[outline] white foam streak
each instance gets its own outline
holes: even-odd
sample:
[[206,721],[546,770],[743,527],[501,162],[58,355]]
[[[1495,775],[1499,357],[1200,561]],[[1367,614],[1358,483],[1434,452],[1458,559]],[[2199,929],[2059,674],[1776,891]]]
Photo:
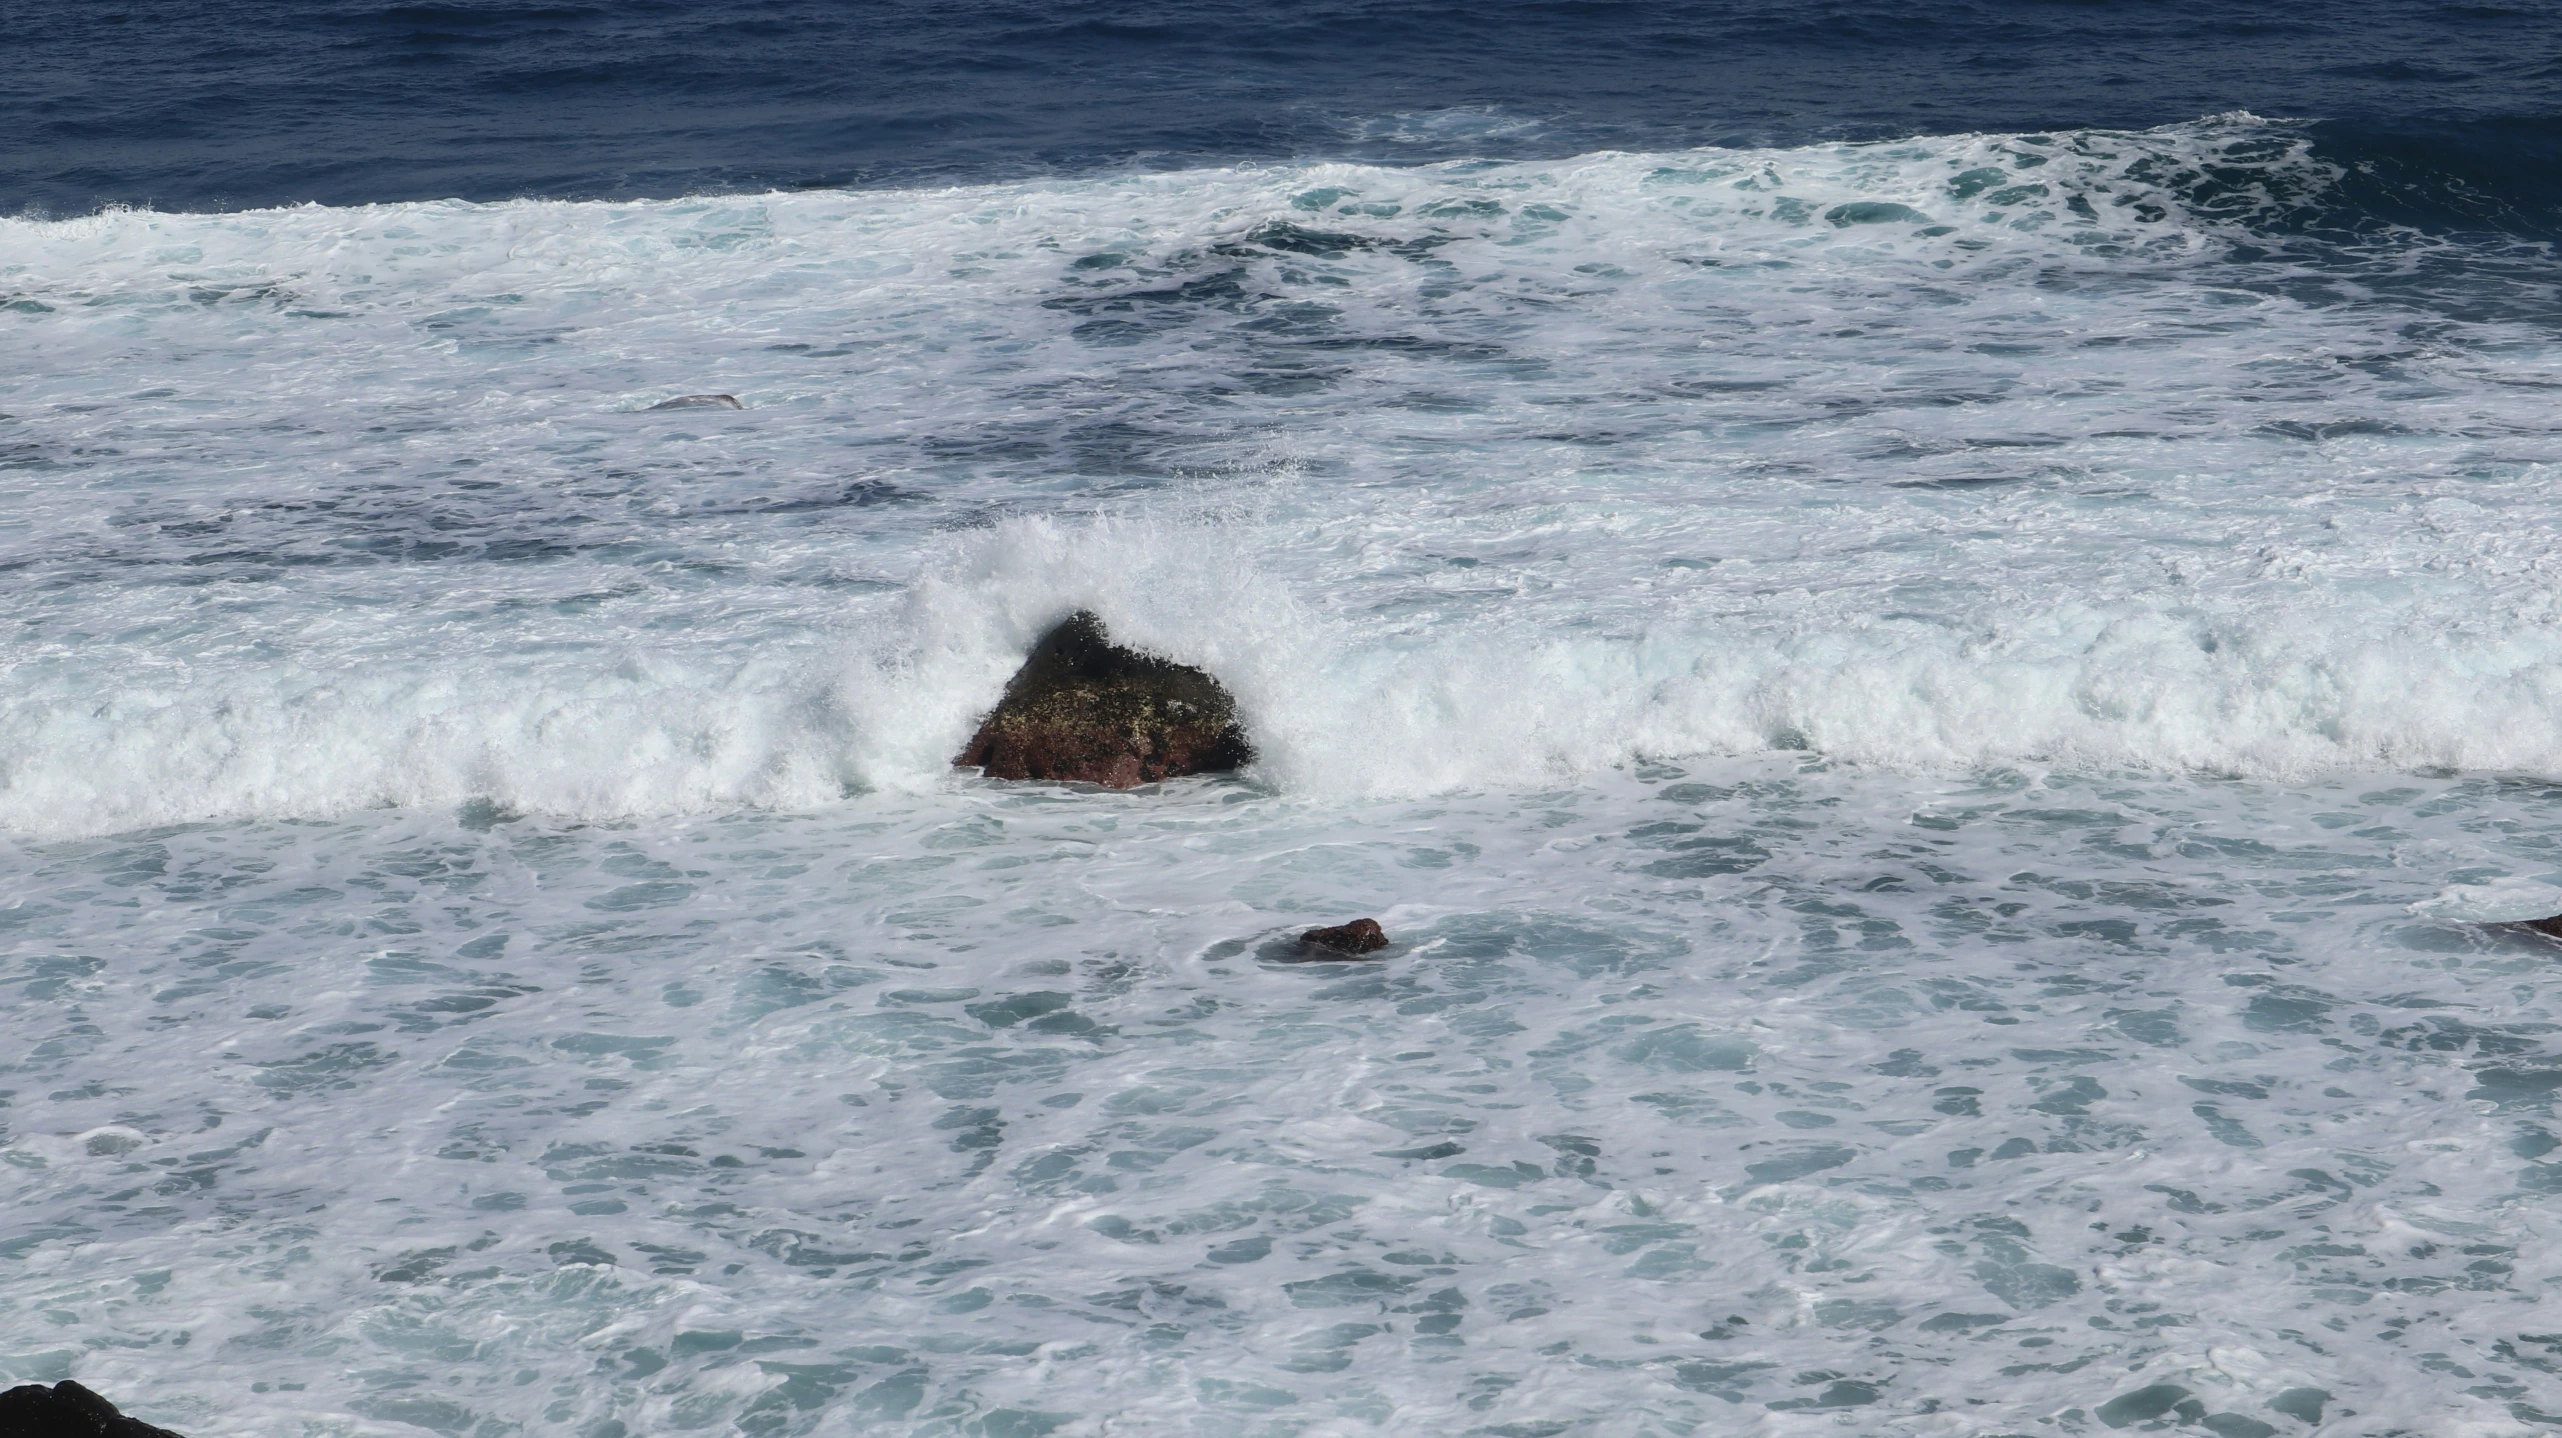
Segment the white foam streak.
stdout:
[[0,708],[8,758],[0,824],[41,835],[96,833],[215,818],[313,816],[366,807],[436,807],[482,798],[512,809],[594,820],[827,802],[851,788],[923,790],[958,782],[947,764],[1037,634],[1074,609],[1094,609],[1121,640],[1213,671],[1236,692],[1259,751],[1256,774],[1288,791],[1350,799],[1563,784],[1638,760],[1794,748],[1906,772],[2023,764],[2294,778],[2354,769],[2562,771],[2562,652],[2541,624],[2473,643],[2394,629],[2394,613],[2317,594],[2285,607],[2069,603],[1962,624],[1835,620],[1823,610],[1739,620],[1672,613],[1632,634],[1561,633],[1496,617],[1395,633],[1322,612],[1255,560],[1251,530],[1189,520],[1022,518],[947,543],[899,605],[850,633],[844,659],[731,660],[635,655],[604,671],[556,663],[444,671],[356,665],[327,675],[283,667],[94,695],[70,679],[11,696]]
[[1225,546],[1221,532],[1132,522],[1073,527],[1042,521],[1008,525],[965,547],[955,578],[930,581],[918,598],[943,668],[933,680],[912,669],[880,689],[870,712],[892,713],[932,692],[935,721],[913,746],[869,750],[874,782],[913,782],[952,747],[1038,628],[1076,607],[1093,607],[1133,643],[1213,669],[1235,689],[1262,751],[1261,773],[1289,790],[1351,797],[1560,783],[1638,759],[1802,747],[1854,762],[1911,770],[2036,763],[2277,777],[2377,768],[2551,769],[2562,766],[2562,658],[2540,627],[2487,644],[2456,644],[2422,626],[2392,634],[2396,614],[2324,596],[2242,612],[2150,602],[2109,608],[2071,603],[1971,626],[1870,622],[1838,627],[1819,614],[1749,625],[1674,617],[1631,637],[1568,636],[1495,621],[1383,642],[1344,622],[1319,619]]
[[832,745],[806,692],[761,682],[752,671],[690,676],[636,663],[623,673],[579,677],[432,673],[277,674],[116,695],[102,703],[59,694],[14,698],[0,713],[12,756],[0,794],[0,824],[47,836],[108,832],[211,819],[308,817],[376,807],[447,807],[478,798],[512,809],[592,820],[750,805],[808,805],[836,796]]
[[2511,923],[2550,918],[2562,913],[2562,885],[2555,884],[2552,874],[2533,878],[2507,878],[2481,884],[2450,885],[2434,898],[2409,905],[2409,912],[2420,918],[2453,923]]

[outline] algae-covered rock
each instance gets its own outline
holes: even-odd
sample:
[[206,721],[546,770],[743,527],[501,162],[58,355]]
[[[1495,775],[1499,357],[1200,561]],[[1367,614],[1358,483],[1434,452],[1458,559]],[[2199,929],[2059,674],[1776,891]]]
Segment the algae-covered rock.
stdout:
[[1300,943],[1307,948],[1326,951],[1329,955],[1356,956],[1386,948],[1390,942],[1381,927],[1375,920],[1365,917],[1352,920],[1345,924],[1308,930],[1300,936]]
[[980,768],[989,778],[1089,782],[1113,788],[1127,788],[1172,777],[1233,770],[1253,757],[1228,691],[1206,672],[1111,644],[1099,618],[1080,610],[1041,638],[966,748],[954,759],[955,766]]

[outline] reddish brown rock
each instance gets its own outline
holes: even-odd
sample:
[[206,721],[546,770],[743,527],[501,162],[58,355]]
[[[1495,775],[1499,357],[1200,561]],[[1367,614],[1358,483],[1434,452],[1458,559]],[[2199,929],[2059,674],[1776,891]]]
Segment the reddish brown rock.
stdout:
[[1253,757],[1228,692],[1204,671],[1112,645],[1096,615],[1079,611],[1041,638],[954,765],[980,768],[989,778],[1089,782],[1120,790],[1177,776],[1235,770]]
[[1347,956],[1367,953],[1388,947],[1389,940],[1377,922],[1365,917],[1337,926],[1308,930],[1300,936],[1302,945]]

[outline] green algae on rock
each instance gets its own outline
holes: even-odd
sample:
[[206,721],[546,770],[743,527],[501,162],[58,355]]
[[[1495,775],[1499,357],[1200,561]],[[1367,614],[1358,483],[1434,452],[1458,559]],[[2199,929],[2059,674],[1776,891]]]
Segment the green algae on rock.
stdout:
[[1252,759],[1252,750],[1237,721],[1234,701],[1224,687],[1204,671],[1113,645],[1097,615],[1079,610],[1048,632],[1036,645],[954,765],[980,768],[988,778],[1090,782],[1119,790],[1182,775],[1232,771]]

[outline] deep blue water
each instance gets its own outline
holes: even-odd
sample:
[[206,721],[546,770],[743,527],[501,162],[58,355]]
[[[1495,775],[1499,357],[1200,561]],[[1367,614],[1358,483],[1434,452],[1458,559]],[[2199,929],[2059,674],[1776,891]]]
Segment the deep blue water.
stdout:
[[2377,217],[2548,233],[2562,197],[2562,6],[2545,3],[2246,5],[2195,0],[1958,0],[1932,5],[1734,0],[1506,0],[1470,5],[1343,0],[1287,5],[1188,0],[1112,5],[926,4],[908,0],[383,4],[368,0],[247,0],[227,5],[19,0],[9,8],[13,52],[0,84],[0,213],[77,214],[111,203],[186,210],[427,198],[611,198],[779,188],[957,182],[1014,175],[1317,157],[1399,162],[1477,155],[1536,158],[1589,151],[2172,123],[2231,110],[2315,121],[2324,153],[2353,172],[2344,194]]

